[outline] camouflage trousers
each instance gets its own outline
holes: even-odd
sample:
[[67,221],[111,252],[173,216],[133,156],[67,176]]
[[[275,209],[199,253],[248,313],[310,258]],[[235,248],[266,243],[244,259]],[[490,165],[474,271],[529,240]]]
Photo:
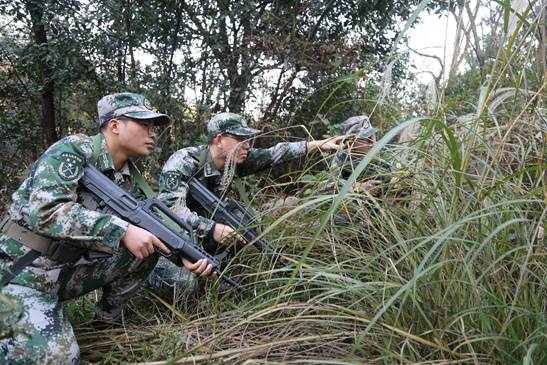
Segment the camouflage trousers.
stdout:
[[64,265],[60,273],[54,290],[43,291],[22,285],[10,284],[3,288],[2,293],[10,300],[18,304],[19,310],[9,314],[5,320],[16,333],[10,337],[0,340],[0,364],[79,364],[79,348],[71,326],[63,313],[61,301],[76,298],[96,289],[102,288],[102,296],[95,309],[96,318],[103,321],[115,321],[121,314],[122,307],[142,285],[157,263],[158,255],[154,254],[143,260],[138,260],[123,246],[115,255],[91,259],[80,259],[77,263]]
[[198,283],[196,276],[185,268],[176,265],[164,257],[160,257],[155,269],[150,274],[147,280],[147,286],[156,293],[163,299],[170,303],[179,304],[183,302],[189,297],[197,293]]

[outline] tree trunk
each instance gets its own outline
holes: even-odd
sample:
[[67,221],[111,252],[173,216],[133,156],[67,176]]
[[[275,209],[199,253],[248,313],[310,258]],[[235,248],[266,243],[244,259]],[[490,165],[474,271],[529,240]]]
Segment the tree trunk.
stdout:
[[124,45],[122,40],[118,40],[117,61],[117,76],[118,82],[119,82],[124,85],[125,85],[125,45]]
[[38,59],[39,82],[42,86],[41,96],[42,102],[42,129],[45,142],[48,145],[53,144],[57,139],[54,103],[54,84],[49,67],[47,63],[48,44],[47,39],[43,16],[44,5],[42,1],[26,0],[25,5],[31,19],[33,36],[36,43],[44,51]]
[[241,74],[238,74],[237,69],[233,68],[228,68],[228,73],[230,77],[230,89],[228,101],[228,108],[230,112],[236,113],[240,113],[244,110],[245,104],[245,95],[248,88],[251,76],[246,74],[245,67]]
[[[547,11],[544,6],[541,11],[543,13],[541,18],[543,19],[539,26],[539,31],[540,35],[539,40],[540,40],[539,45],[538,54],[543,71],[542,76],[542,84],[544,84],[546,80],[545,79],[547,76],[547,56],[546,52],[547,36],[546,26],[547,18]],[[545,93],[543,93],[542,99],[545,99]]]
[[178,48],[178,33],[181,25],[183,8],[182,6],[178,6],[176,12],[175,29],[172,35],[171,42],[171,46],[169,56],[169,60],[166,71],[165,76],[165,83],[166,85],[164,89],[164,97],[170,97],[171,95],[172,74],[174,66],[174,62],[173,61],[175,52]]
[[252,72],[249,65],[252,61],[251,51],[249,48],[249,44],[251,32],[251,26],[249,18],[245,15],[236,20],[240,23],[241,36],[240,43],[237,44],[238,37],[234,28],[234,43],[231,48],[233,53],[229,56],[231,61],[227,69],[230,82],[230,92],[228,106],[231,112],[239,113],[243,112],[245,107],[246,95],[253,78]]
[[132,4],[131,0],[128,0],[124,8],[126,29],[127,39],[128,52],[130,57],[130,69],[129,73],[131,80],[129,81],[134,82],[135,80],[137,71],[136,68],[136,63],[134,55],[133,43],[132,26]]

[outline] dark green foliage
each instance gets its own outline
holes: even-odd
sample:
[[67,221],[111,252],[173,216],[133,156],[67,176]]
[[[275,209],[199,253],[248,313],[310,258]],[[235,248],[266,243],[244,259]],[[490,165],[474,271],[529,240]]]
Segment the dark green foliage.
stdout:
[[[151,177],[155,176],[158,164],[175,150],[185,145],[197,143],[211,114],[224,110],[250,112],[260,117],[269,130],[301,123],[309,126],[316,137],[333,131],[336,124],[351,114],[369,112],[372,108],[378,77],[372,77],[370,72],[342,82],[338,80],[359,69],[381,70],[384,66],[382,58],[389,51],[396,36],[395,19],[406,18],[419,1],[346,1],[340,2],[290,1],[243,2],[155,0],[145,2],[136,0],[84,2],[76,0],[47,1],[21,0],[12,1],[0,0],[0,123],[5,127],[0,132],[1,141],[9,146],[2,158],[0,187],[10,193],[21,175],[12,172],[13,155],[18,152],[17,166],[27,166],[55,139],[75,132],[95,133],[95,103],[103,95],[120,90],[144,93],[159,110],[172,116],[173,122],[170,128],[162,133],[158,149],[153,157]],[[318,114],[331,125],[330,129],[311,123]],[[369,102],[362,98],[363,86],[356,85],[365,81]],[[259,110],[247,109],[253,102]],[[307,135],[297,132],[299,138]]]

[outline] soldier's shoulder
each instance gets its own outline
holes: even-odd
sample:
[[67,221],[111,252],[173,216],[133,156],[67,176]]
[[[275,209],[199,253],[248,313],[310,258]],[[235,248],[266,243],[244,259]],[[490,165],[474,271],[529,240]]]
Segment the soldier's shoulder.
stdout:
[[188,161],[195,160],[199,160],[199,158],[201,150],[200,146],[191,146],[193,147],[189,147],[183,148],[179,150],[172,154],[169,160],[180,160],[188,162]]
[[176,152],[180,152],[181,154],[185,154],[188,156],[194,157],[199,157],[202,151],[206,150],[208,146],[204,145],[199,145],[195,146],[192,146],[183,148]]
[[193,146],[189,147],[183,148],[173,153],[169,158],[165,164],[162,170],[164,172],[191,168],[199,165],[199,157],[202,150],[204,146]]
[[86,159],[86,160],[90,158],[93,152],[93,145],[91,137],[84,134],[77,134],[73,135],[70,135],[63,138],[58,141],[45,151],[46,154],[56,154],[69,153],[78,155]]

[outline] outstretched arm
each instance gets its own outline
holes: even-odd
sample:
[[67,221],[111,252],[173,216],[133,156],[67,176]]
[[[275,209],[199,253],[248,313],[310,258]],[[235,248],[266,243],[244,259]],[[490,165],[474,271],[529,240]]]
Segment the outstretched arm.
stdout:
[[336,151],[342,149],[343,147],[342,141],[344,137],[342,136],[335,136],[327,139],[311,141],[307,142],[307,152],[309,153],[314,150],[319,149],[322,151]]
[[307,142],[306,141],[296,142],[281,142],[269,148],[263,148],[251,149],[246,161],[236,168],[239,176],[246,176],[271,167],[278,164],[303,157],[307,154],[317,149],[324,151],[335,151],[342,147],[342,137],[335,137],[327,139]]

